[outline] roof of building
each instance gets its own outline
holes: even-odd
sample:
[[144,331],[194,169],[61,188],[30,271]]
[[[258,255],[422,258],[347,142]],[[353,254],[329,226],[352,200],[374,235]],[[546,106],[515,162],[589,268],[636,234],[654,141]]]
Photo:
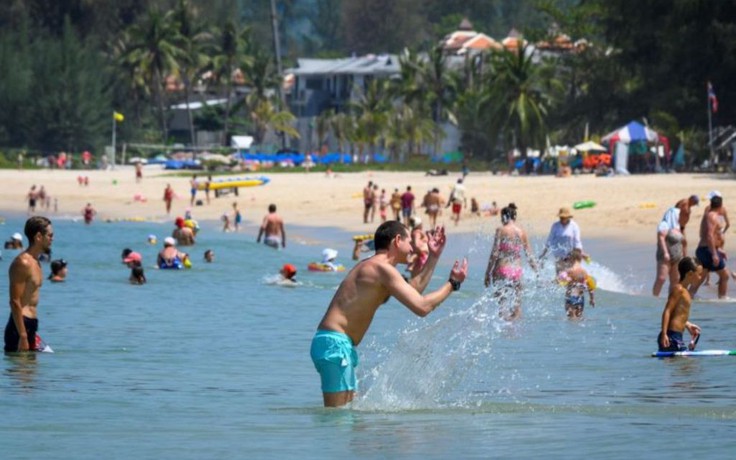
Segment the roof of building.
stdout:
[[400,71],[399,61],[397,55],[374,55],[370,54],[365,56],[336,59],[323,59],[299,58],[297,67],[287,70],[287,72],[297,76],[333,74],[394,74]]

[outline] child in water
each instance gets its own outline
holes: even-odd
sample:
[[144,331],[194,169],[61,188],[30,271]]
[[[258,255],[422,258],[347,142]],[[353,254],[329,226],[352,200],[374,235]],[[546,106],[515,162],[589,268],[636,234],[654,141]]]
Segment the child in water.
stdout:
[[[700,281],[703,269],[699,261],[692,257],[685,257],[678,263],[678,268],[680,279],[679,283],[674,286],[670,293],[662,314],[661,329],[657,339],[659,351],[675,351],[694,350],[701,331],[700,327],[688,321],[692,299],[689,289],[693,285],[697,286]],[[686,328],[690,334],[691,338],[689,346],[684,345],[683,332]]]
[[141,285],[146,284],[147,281],[145,276],[143,267],[139,265],[135,266],[132,266],[131,273],[129,280],[130,283],[136,285]]
[[565,307],[566,313],[569,318],[581,318],[584,310],[585,304],[584,294],[587,289],[591,307],[595,307],[594,291],[595,287],[595,281],[586,271],[581,264],[583,258],[583,254],[581,250],[576,248],[571,251],[565,259],[567,266],[565,270],[561,272],[558,278],[560,282],[566,286],[565,301]]

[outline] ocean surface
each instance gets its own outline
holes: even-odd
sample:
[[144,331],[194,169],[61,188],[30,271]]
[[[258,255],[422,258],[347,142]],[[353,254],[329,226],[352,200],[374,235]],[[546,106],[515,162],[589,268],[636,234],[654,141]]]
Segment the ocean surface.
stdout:
[[[469,257],[470,277],[438,310],[422,320],[393,299],[383,306],[360,347],[359,394],[351,408],[323,409],[319,380],[308,355],[311,338],[343,274],[310,272],[305,269],[328,246],[340,251],[339,261],[350,267],[351,235],[334,229],[288,228],[288,248],[277,251],[255,243],[256,223],[247,220],[239,233],[222,233],[217,222],[202,222],[191,270],[171,271],[153,269],[157,252],[172,223],[96,221],[88,227],[79,221],[53,217],[55,230],[53,257],[69,261],[67,282],[43,284],[39,309],[40,333],[55,352],[0,358],[0,406],[4,421],[0,433],[3,459],[39,459],[382,458],[439,458],[732,458],[736,443],[736,403],[730,393],[736,373],[736,357],[651,359],[665,299],[648,295],[654,275],[654,248],[611,241],[583,240],[593,259],[588,268],[598,281],[597,306],[587,306],[581,322],[565,319],[561,289],[550,282],[553,267],[547,266],[538,278],[526,268],[522,319],[511,325],[496,318],[497,305],[481,284],[493,232],[489,220],[473,235],[451,235],[429,290],[445,281],[454,257]],[[713,287],[705,289],[692,309],[691,320],[703,327],[699,349],[735,349],[736,309],[732,302],[712,302]],[[148,285],[132,286],[119,255],[126,246],[142,253]],[[300,286],[289,288],[271,284],[285,262],[296,264]],[[3,241],[22,228],[25,216],[7,217],[0,232]],[[7,268],[17,251],[3,251],[0,292],[8,296]],[[215,263],[203,262],[204,250],[215,250]],[[149,233],[158,236],[159,246],[147,244]],[[538,254],[542,241],[532,240]]]

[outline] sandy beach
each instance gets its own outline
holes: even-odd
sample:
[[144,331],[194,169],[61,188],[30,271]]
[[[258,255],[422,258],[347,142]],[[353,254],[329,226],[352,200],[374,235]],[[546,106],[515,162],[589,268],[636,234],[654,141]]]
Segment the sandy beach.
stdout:
[[[697,193],[704,200],[710,190],[719,190],[723,195],[726,207],[736,194],[736,183],[731,175],[671,174],[598,177],[587,175],[559,178],[550,176],[528,177],[495,176],[487,172],[471,172],[465,180],[468,200],[474,196],[482,207],[496,201],[499,207],[514,201],[519,208],[519,221],[533,236],[544,236],[561,206],[570,206],[579,201],[595,201],[595,207],[574,210],[574,217],[582,229],[583,237],[610,238],[653,243],[655,228],[665,210],[681,198]],[[208,205],[203,191],[197,195],[205,204],[191,208],[194,218],[200,220],[216,220],[225,212],[232,212],[232,202],[237,202],[245,220],[244,232],[255,230],[270,203],[276,204],[287,225],[292,224],[316,227],[329,226],[360,234],[373,232],[379,221],[378,215],[374,224],[363,224],[361,190],[371,180],[390,194],[396,187],[402,192],[410,185],[419,202],[428,189],[437,187],[446,199],[458,175],[432,177],[420,172],[375,172],[341,173],[329,178],[324,173],[273,173],[265,172],[246,175],[270,177],[270,183],[264,186],[241,188],[237,197],[232,194],[215,198],[213,192]],[[145,167],[142,182],[136,183],[133,167],[123,166],[113,170],[21,170],[0,170],[0,178],[6,190],[0,197],[0,211],[8,213],[25,213],[28,209],[26,195],[32,185],[44,186],[51,198],[49,211],[42,208],[37,212],[58,218],[81,217],[81,209],[89,202],[98,210],[97,220],[139,220],[166,221],[184,213],[189,206],[189,177],[154,166]],[[460,225],[454,226],[447,208],[438,219],[447,226],[449,232],[472,232],[481,227],[496,227],[498,218],[472,216],[465,210]],[[171,184],[176,194],[171,215],[167,217],[162,197],[167,182]],[[687,232],[690,239],[697,238],[697,227],[704,205],[695,209]],[[78,176],[89,176],[89,186],[79,186]],[[54,213],[54,200],[58,209]]]

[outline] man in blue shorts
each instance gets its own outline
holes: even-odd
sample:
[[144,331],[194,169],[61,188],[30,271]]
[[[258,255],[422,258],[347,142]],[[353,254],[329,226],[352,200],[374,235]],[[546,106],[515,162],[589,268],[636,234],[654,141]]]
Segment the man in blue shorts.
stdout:
[[[713,196],[710,201],[710,207],[701,220],[700,231],[700,239],[696,252],[696,257],[702,265],[705,272],[702,281],[707,277],[707,272],[715,272],[719,275],[718,290],[718,298],[725,298],[727,293],[728,281],[729,276],[725,264],[725,258],[723,253],[718,250],[718,244],[720,237],[720,211],[723,204],[721,196]],[[693,289],[693,295],[697,288]]]
[[431,312],[454,291],[459,289],[467,274],[467,260],[455,263],[446,282],[438,289],[426,295],[421,294],[427,287],[446,242],[444,227],[438,227],[429,240],[429,257],[422,271],[407,281],[396,268],[396,264],[406,264],[412,251],[409,232],[405,225],[397,221],[387,221],[379,226],[374,237],[375,255],[358,263],[348,274],[340,285],[319,325],[311,346],[311,358],[321,377],[324,406],[329,407],[342,406],[352,401],[357,387],[355,372],[358,362],[358,355],[355,349],[366,333],[378,308],[393,296],[418,316],[425,316]]

